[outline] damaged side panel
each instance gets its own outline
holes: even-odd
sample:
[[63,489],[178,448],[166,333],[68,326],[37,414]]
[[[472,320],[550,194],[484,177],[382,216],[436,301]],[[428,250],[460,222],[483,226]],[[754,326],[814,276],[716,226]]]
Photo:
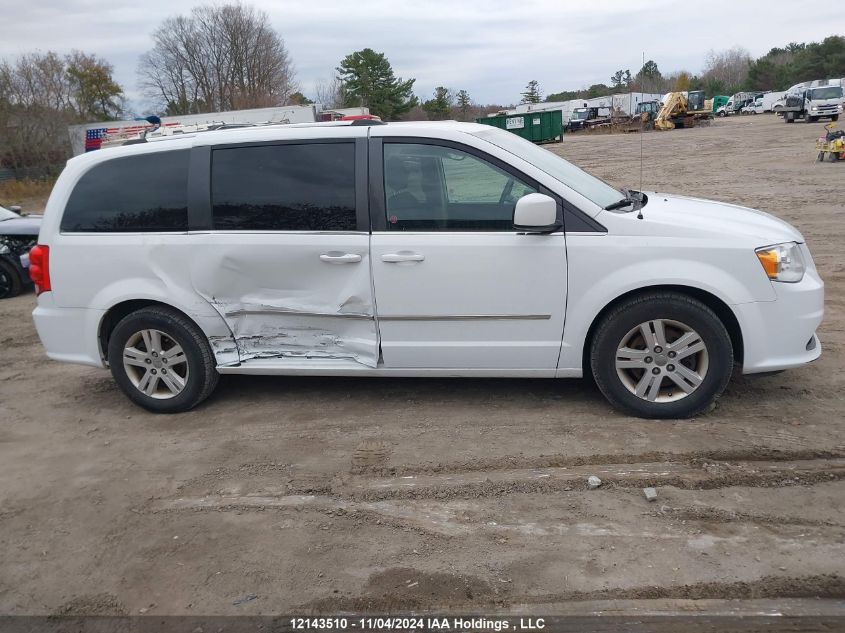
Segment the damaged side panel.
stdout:
[[[236,233],[214,232],[192,236],[191,281],[196,292],[209,302],[225,320],[233,335],[240,362],[246,363],[254,359],[336,359],[360,363],[368,367],[377,367],[379,346],[370,278],[369,251],[369,235],[361,233]],[[339,255],[351,255],[342,263],[334,263]]]

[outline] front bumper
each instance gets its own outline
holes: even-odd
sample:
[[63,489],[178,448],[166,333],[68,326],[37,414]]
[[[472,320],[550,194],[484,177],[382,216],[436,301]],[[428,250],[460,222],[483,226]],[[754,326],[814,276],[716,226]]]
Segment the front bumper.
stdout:
[[812,265],[806,272],[800,283],[772,283],[778,299],[768,302],[755,302],[733,306],[742,328],[744,357],[743,373],[750,374],[794,368],[815,360],[821,355],[821,345],[815,331],[822,322],[824,307],[824,284]]

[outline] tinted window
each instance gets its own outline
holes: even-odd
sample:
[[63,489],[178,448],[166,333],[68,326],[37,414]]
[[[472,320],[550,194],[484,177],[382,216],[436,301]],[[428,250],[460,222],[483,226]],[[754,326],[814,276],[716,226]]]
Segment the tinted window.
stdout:
[[257,146],[214,150],[212,159],[213,228],[223,230],[303,230],[348,231],[356,229],[354,157],[354,143],[312,143],[314,144]]
[[526,194],[536,192],[535,188],[502,169],[469,153],[447,147],[423,144],[386,143],[384,147],[386,208],[388,230],[513,231],[513,212],[516,201]]
[[70,196],[61,221],[61,230],[68,232],[154,232],[187,230],[187,189],[189,150],[159,152],[109,160],[93,167],[81,177]]

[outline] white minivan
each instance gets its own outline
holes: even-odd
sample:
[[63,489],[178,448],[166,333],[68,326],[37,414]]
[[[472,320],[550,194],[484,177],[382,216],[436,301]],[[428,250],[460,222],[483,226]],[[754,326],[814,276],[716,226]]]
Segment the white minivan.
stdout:
[[822,353],[816,332],[823,315],[823,285],[801,233],[767,213],[733,205],[666,194],[617,189],[514,134],[485,125],[452,122],[388,123],[360,121],[229,129],[102,150],[70,159],[50,197],[29,272],[39,288],[35,324],[50,359],[110,368],[117,383],[133,402],[155,412],[181,412],[196,406],[212,392],[220,374],[355,376],[592,377],[611,403],[627,413],[652,418],[691,417],[706,410],[726,387],[736,363],[744,373],[763,373],[801,366]]

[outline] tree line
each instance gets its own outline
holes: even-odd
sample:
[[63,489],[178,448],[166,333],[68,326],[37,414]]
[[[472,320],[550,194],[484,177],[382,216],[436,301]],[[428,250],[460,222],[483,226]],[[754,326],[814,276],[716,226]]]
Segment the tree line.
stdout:
[[697,74],[684,70],[663,74],[654,60],[648,60],[634,76],[629,69],[620,69],[611,75],[609,83],[599,83],[580,90],[558,92],[547,95],[545,101],[560,101],[607,96],[623,92],[643,92],[660,93],[678,90],[704,90],[709,97],[721,94],[729,96],[739,91],[780,91],[807,80],[845,77],[845,36],[832,35],[819,42],[789,44],[784,47],[776,47],[755,60],[746,49],[740,47],[708,52],[702,72]]
[[123,114],[125,101],[122,88],[114,81],[112,66],[103,59],[74,50],[70,55],[61,56],[53,52],[24,54],[12,61],[0,61],[0,166],[31,170],[34,176],[48,175],[59,170],[69,154],[68,125],[117,118]]
[[[281,35],[272,27],[267,13],[239,3],[198,6],[186,14],[167,18],[152,32],[152,48],[140,57],[138,71],[140,88],[157,115],[181,115],[315,102],[302,94],[293,62]],[[24,54],[12,60],[0,61],[0,166],[46,173],[58,171],[71,152],[66,127],[73,124],[113,120],[127,117],[124,88],[115,81],[109,61],[76,50],[64,57],[54,52]],[[664,74],[651,59],[634,74],[628,68],[612,72],[608,83],[597,83],[580,90],[556,92],[545,96],[546,102],[597,97],[628,91],[660,92],[702,88],[709,94],[731,94],[742,89],[783,89],[804,79],[845,76],[845,37],[832,35],[822,41],[775,48],[755,61],[746,50],[738,47],[719,52],[709,52],[701,74],[680,71]],[[466,90],[439,85],[427,99],[414,94],[415,78],[398,78],[385,54],[366,47],[343,57],[329,78],[317,85],[312,96],[327,108],[362,106],[384,119],[472,120],[507,106],[477,104]],[[538,80],[531,79],[519,96],[521,103],[538,103],[544,99]]]

